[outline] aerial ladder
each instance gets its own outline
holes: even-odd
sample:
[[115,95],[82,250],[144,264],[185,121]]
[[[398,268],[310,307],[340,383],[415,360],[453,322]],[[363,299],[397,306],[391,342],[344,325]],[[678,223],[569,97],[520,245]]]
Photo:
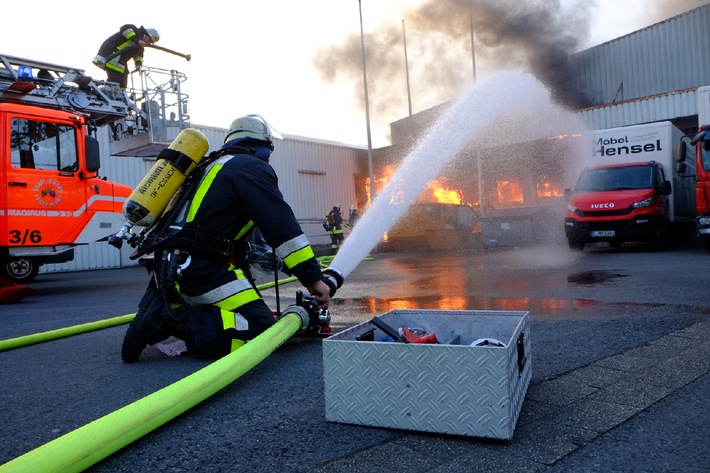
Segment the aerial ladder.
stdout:
[[83,115],[92,127],[110,126],[111,138],[110,149],[113,156],[153,157],[173,140],[181,130],[189,126],[189,98],[181,88],[187,77],[181,72],[144,66],[131,74],[131,87],[124,91],[116,83],[94,79],[81,69],[44,62],[0,54],[0,102],[17,103],[74,112]]

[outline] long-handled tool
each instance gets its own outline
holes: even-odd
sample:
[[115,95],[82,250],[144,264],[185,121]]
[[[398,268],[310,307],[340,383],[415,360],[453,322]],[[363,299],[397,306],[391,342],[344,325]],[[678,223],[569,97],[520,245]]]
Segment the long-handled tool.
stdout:
[[185,54],[160,46],[153,44],[145,46],[147,47],[157,49],[177,56],[181,57],[185,59],[189,62],[191,59],[191,54]]
[[[163,47],[152,44],[145,47],[157,49],[165,52],[185,58],[189,62],[191,59],[191,54],[185,54]],[[100,65],[102,66],[109,62],[116,57],[127,51],[129,48],[133,48],[138,45],[130,45],[129,47],[122,50],[115,51],[106,57],[102,60]]]

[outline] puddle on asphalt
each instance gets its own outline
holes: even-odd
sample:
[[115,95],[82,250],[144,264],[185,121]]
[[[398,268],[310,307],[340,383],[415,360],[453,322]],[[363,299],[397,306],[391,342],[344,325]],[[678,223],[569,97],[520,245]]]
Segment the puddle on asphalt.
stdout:
[[582,285],[592,285],[600,283],[605,283],[621,277],[626,277],[627,275],[619,272],[602,270],[594,270],[590,271],[584,271],[567,275],[567,282]]
[[415,310],[419,309],[442,310],[484,310],[507,311],[522,311],[541,312],[552,314],[567,312],[576,308],[598,305],[600,303],[594,300],[572,299],[540,298],[506,298],[477,296],[473,297],[431,296],[412,296],[414,297],[390,298],[364,297],[362,298],[336,299],[331,302],[332,306],[356,307],[371,314],[382,313],[397,309],[406,309]]

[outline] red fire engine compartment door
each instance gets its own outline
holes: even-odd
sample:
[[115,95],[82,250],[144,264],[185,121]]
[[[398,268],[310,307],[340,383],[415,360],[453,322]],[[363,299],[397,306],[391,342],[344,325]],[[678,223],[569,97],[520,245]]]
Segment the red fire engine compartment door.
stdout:
[[61,244],[71,244],[86,218],[86,182],[79,171],[85,164],[79,155],[83,153],[83,143],[79,143],[80,136],[77,128],[70,123],[51,123],[45,119],[16,116],[8,116],[5,126],[3,155],[5,156],[6,227],[2,243],[8,246],[51,246]]

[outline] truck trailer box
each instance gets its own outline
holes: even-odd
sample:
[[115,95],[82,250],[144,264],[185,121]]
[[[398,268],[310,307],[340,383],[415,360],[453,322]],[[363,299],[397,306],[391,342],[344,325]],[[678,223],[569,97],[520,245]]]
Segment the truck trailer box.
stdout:
[[393,310],[376,318],[396,331],[402,327],[422,330],[436,335],[438,344],[419,344],[396,341],[369,320],[323,340],[323,353],[326,420],[343,423],[488,438],[511,439],[531,377],[531,338],[528,312],[500,311]]
[[[694,172],[689,171],[679,176],[676,170],[677,162],[683,160],[678,157],[678,144],[684,135],[682,131],[676,127],[669,121],[658,122],[591,131],[584,136],[590,149],[585,164],[589,166],[599,166],[654,161],[662,165],[667,179],[671,182],[672,192],[668,197],[669,203],[669,222],[692,221],[695,214],[695,193],[693,177]],[[690,164],[693,159],[690,153],[684,160]]]
[[[568,206],[564,220],[565,233],[571,250],[581,251],[587,243],[605,242],[616,248],[627,242],[642,242],[654,249],[660,249],[668,239],[681,237],[688,232],[696,216],[695,193],[695,167],[686,147],[678,146],[685,134],[668,121],[587,132],[583,137],[583,146],[587,148],[584,168],[579,175],[576,186],[567,195]],[[679,156],[679,151],[686,155]]]

